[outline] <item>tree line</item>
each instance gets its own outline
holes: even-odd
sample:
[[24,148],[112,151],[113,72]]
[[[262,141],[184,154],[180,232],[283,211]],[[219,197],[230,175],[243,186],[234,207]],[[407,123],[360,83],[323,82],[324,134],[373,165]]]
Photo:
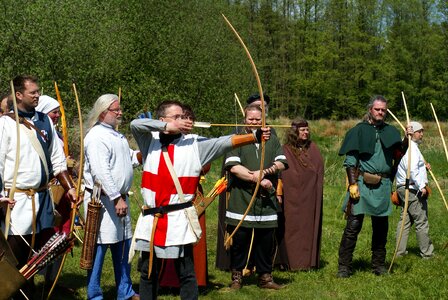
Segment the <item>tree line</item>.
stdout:
[[389,99],[391,110],[400,117],[404,115],[400,91],[405,93],[412,117],[426,120],[432,119],[429,103],[433,103],[441,120],[447,118],[448,38],[448,1],[428,0],[218,0],[211,1],[91,0],[66,1],[62,0],[2,0],[0,8],[0,56],[4,62],[0,66],[0,91],[6,90],[12,77],[22,73],[38,75],[44,93],[54,97],[53,80],[57,81],[69,114],[77,114],[71,91],[72,81],[76,82],[83,108],[87,111],[100,94],[115,92],[122,88],[125,119],[130,119],[143,110],[153,110],[162,99],[178,99],[191,105],[201,120],[225,122],[236,120],[234,92],[243,100],[258,89],[249,63],[242,48],[220,15],[225,14],[245,41],[257,65],[264,90],[271,96],[270,118],[302,116],[309,119],[327,118],[332,119],[360,118],[365,111],[365,105],[373,94],[383,94]]

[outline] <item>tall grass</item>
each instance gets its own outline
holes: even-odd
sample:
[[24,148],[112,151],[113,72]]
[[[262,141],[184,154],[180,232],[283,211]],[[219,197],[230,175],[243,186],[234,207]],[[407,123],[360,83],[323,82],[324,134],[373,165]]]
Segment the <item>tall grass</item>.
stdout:
[[[408,243],[409,255],[395,261],[392,275],[379,277],[372,274],[370,266],[371,226],[370,218],[366,218],[357,245],[354,256],[354,275],[348,279],[338,279],[335,275],[337,270],[338,248],[345,222],[340,210],[345,186],[345,172],[342,167],[343,158],[336,155],[346,131],[355,124],[356,120],[337,122],[326,120],[309,122],[313,139],[318,144],[325,161],[324,207],[321,260],[321,268],[313,271],[299,272],[288,272],[274,271],[275,281],[288,285],[284,289],[277,291],[260,290],[256,285],[256,278],[245,279],[246,284],[240,291],[234,292],[226,288],[230,280],[230,274],[215,269],[217,225],[217,200],[207,209],[207,231],[209,274],[210,283],[206,289],[200,289],[202,299],[371,299],[446,299],[448,295],[447,279],[448,261],[447,257],[448,229],[448,213],[430,178],[430,184],[433,188],[433,194],[429,200],[429,212],[430,234],[436,249],[436,257],[430,260],[422,260],[418,255],[418,247],[413,228]],[[425,134],[421,150],[427,161],[431,163],[433,171],[438,179],[443,190],[447,189],[446,159],[435,123],[424,122]],[[56,291],[52,299],[86,299],[86,272],[79,269],[80,246],[74,248],[74,258],[68,258],[61,280],[61,284],[77,289],[76,295],[68,295]],[[106,299],[115,299],[115,289],[111,258],[107,257],[103,269],[102,286]],[[389,231],[387,249],[387,263],[389,263],[394,250],[396,226],[399,219],[399,210],[395,208],[389,220]],[[140,171],[136,170],[132,199],[132,217],[134,224],[138,216],[138,203],[141,203],[139,191],[140,179]],[[205,184],[205,191],[209,190],[215,181],[219,178],[221,161],[217,160],[214,164]],[[139,274],[134,259],[132,271],[133,282],[138,291]],[[160,299],[174,299],[178,296],[174,293],[162,293]],[[271,124],[280,123],[287,124],[289,120],[273,120]],[[283,137],[282,130],[278,129],[278,136]],[[445,133],[448,124],[442,124]]]

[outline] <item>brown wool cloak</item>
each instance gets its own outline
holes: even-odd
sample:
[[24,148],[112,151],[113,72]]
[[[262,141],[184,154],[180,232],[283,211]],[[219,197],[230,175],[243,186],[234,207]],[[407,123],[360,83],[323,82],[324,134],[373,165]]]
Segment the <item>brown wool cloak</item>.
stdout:
[[[314,268],[319,268],[322,224],[323,192],[324,163],[319,150],[315,144],[311,142],[308,150],[304,151],[293,151],[291,145],[284,145],[283,150],[290,168],[282,172],[281,177],[283,181],[284,199],[282,206],[284,219],[284,235],[279,237],[279,249],[276,264],[281,264],[288,267],[292,270],[304,270]],[[300,160],[295,157],[299,155]]]

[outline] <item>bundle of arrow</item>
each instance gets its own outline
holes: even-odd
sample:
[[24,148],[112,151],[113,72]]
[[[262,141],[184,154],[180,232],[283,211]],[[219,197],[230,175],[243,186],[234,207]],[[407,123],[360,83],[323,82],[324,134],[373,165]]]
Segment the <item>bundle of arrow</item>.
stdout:
[[57,233],[52,236],[42,248],[37,252],[35,252],[26,265],[21,268],[20,272],[27,280],[33,276],[48,265],[54,262],[54,260],[63,254],[71,250],[74,245],[74,238],[70,238],[64,233]]

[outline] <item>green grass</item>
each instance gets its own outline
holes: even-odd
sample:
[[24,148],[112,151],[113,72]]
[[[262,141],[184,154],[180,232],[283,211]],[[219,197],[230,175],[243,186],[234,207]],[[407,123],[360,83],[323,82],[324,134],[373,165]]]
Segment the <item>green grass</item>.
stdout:
[[[354,259],[355,274],[350,279],[338,279],[335,275],[337,270],[338,248],[345,222],[340,210],[345,184],[345,172],[342,167],[342,159],[337,153],[344,134],[355,121],[334,122],[323,120],[310,123],[313,138],[321,149],[325,162],[324,209],[321,257],[321,266],[320,270],[301,272],[287,272],[273,271],[275,281],[288,285],[280,291],[270,291],[260,290],[256,285],[256,277],[246,280],[249,284],[244,286],[239,292],[229,291],[226,287],[230,281],[230,274],[215,269],[215,264],[217,221],[217,200],[207,209],[207,234],[210,283],[207,288],[200,290],[200,297],[204,299],[377,299],[446,299],[448,295],[447,279],[448,261],[446,256],[448,239],[448,213],[438,192],[430,178],[430,183],[433,189],[433,194],[429,201],[430,234],[434,244],[437,256],[430,260],[422,260],[418,255],[418,248],[413,227],[408,244],[409,255],[395,261],[392,275],[379,277],[372,274],[370,267],[370,250],[371,228],[370,218],[366,218],[355,252]],[[430,164],[443,190],[447,190],[446,160],[435,123],[424,123],[426,131],[424,144],[420,148]],[[64,285],[77,289],[77,294],[73,296],[56,292],[53,299],[86,299],[86,272],[79,268],[80,246],[74,248],[74,258],[68,257],[60,282]],[[110,254],[106,259],[103,270],[102,285],[105,299],[115,299],[115,289]],[[389,232],[387,248],[387,262],[390,262],[394,249],[396,228],[399,218],[399,210],[395,209],[389,220]],[[134,225],[138,216],[137,201],[141,203],[139,190],[140,171],[135,173],[132,206]],[[205,189],[206,193],[219,177],[221,161],[217,160],[207,178]],[[131,276],[138,291],[139,274],[134,259]],[[178,299],[176,294],[162,294],[160,299]],[[442,130],[446,131],[447,125],[443,124]]]

